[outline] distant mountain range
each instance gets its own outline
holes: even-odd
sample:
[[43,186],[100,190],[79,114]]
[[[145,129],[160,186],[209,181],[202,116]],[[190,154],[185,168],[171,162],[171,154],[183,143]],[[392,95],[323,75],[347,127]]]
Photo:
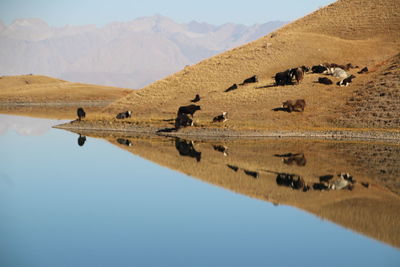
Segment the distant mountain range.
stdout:
[[71,81],[115,86],[129,88],[140,88],[167,75],[171,74],[181,69],[186,65],[191,65],[211,56],[234,47],[254,40],[284,25],[286,22],[276,21],[248,26],[230,23],[218,26],[193,21],[185,24],[180,24],[166,17],[157,15],[150,17],[143,17],[127,22],[114,22],[101,27],[93,25],[54,27],[39,19],[17,19],[11,25],[6,25],[0,21],[0,75],[36,74],[47,75]]

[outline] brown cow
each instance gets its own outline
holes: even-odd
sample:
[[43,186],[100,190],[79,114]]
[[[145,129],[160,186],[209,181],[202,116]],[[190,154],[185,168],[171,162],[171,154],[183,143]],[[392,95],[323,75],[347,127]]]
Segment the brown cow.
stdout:
[[291,100],[288,100],[282,103],[282,107],[288,111],[289,112],[295,111],[298,112],[303,112],[306,105],[306,103],[304,99],[297,99],[295,102]]

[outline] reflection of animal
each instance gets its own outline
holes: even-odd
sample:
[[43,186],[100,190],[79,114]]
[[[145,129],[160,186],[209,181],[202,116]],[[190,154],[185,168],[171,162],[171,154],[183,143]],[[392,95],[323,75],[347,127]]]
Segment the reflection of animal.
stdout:
[[197,105],[191,104],[192,105],[184,106],[179,107],[177,114],[179,116],[181,114],[190,114],[193,118],[194,113],[198,110],[201,110],[201,107]]
[[292,74],[290,70],[287,70],[283,72],[279,72],[275,74],[275,79],[276,85],[287,85],[292,84]]
[[195,103],[199,101],[200,101],[200,97],[199,94],[196,94],[195,98],[192,100],[190,101],[194,103]]
[[79,107],[77,110],[78,121],[79,120],[80,122],[82,118],[85,118],[86,114],[83,108]]
[[309,188],[305,183],[303,178],[298,175],[294,174],[282,173],[278,173],[277,177],[276,178],[276,183],[280,186],[284,186],[289,187],[295,190],[300,190],[301,188],[304,192],[309,190]]
[[284,164],[291,165],[294,163],[298,166],[305,166],[307,161],[303,153],[298,153],[294,154],[292,153],[289,153],[285,154],[276,154],[273,156],[285,158],[282,160]]
[[239,167],[233,165],[227,164],[228,168],[232,169],[233,170],[236,172],[239,170]]
[[213,149],[217,151],[222,152],[224,155],[225,156],[229,155],[227,153],[228,148],[226,146],[220,145],[213,145]]
[[119,119],[123,119],[132,117],[131,116],[131,112],[129,109],[128,111],[122,112],[117,114],[116,118]]
[[85,144],[86,140],[86,136],[82,136],[80,133],[78,139],[78,144],[79,146],[83,146]]
[[342,86],[347,86],[353,81],[351,80],[357,76],[351,75],[346,78],[338,82],[337,81],[337,85]]
[[188,141],[177,138],[175,140],[175,146],[181,156],[186,156],[196,158],[197,162],[200,162],[201,158],[201,152],[196,151],[193,145],[193,141]]
[[319,77],[318,80],[318,82],[326,85],[329,85],[333,83],[332,80],[328,79],[330,78],[324,77]]
[[213,118],[213,122],[224,122],[228,119],[226,118],[227,112],[223,112],[222,114],[217,116]]
[[237,84],[233,84],[233,85],[226,89],[224,92],[228,92],[234,90],[238,88]]
[[367,73],[369,71],[368,68],[369,67],[365,67],[362,69],[358,72],[357,71],[358,74]]
[[303,112],[306,105],[305,100],[303,99],[299,99],[295,101],[295,102],[291,100],[288,100],[282,103],[282,107],[288,111],[289,112],[295,111],[298,112]]
[[245,174],[254,178],[258,178],[259,177],[259,173],[255,171],[245,170],[243,170]]
[[122,145],[129,146],[129,147],[133,145],[132,144],[130,140],[122,138],[118,138],[117,141],[118,143]]
[[258,82],[258,79],[256,75],[255,75],[251,77],[246,79],[240,84],[238,85],[244,85],[250,83],[254,83]]
[[175,120],[175,128],[178,129],[182,127],[193,126],[193,120],[186,114],[178,114],[177,118]]
[[313,65],[311,69],[313,73],[322,73],[326,71],[327,71],[327,67],[320,65],[315,65],[314,67]]

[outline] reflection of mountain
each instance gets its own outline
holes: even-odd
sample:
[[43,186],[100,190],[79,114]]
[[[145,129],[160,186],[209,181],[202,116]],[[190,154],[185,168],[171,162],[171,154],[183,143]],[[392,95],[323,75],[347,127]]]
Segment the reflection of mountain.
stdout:
[[283,22],[271,22],[263,24],[250,26],[231,24],[216,26],[204,23],[191,22],[186,24],[179,24],[166,17],[158,16],[140,18],[127,22],[114,22],[100,28],[94,25],[76,26],[68,26],[56,28],[50,26],[40,19],[18,19],[10,25],[3,25],[0,21],[0,73],[8,75],[25,74],[31,73],[46,75],[79,82],[137,88],[159,79],[180,69],[186,65],[192,64],[228,49],[254,40],[283,25]]
[[8,132],[6,131],[12,130],[16,132],[21,135],[34,136],[42,135],[48,131],[51,127],[60,122],[61,121],[55,121],[44,119],[40,119],[27,117],[11,116],[0,114],[0,136]]
[[[289,205],[299,208],[358,232],[400,248],[400,187],[398,180],[400,169],[400,146],[341,142],[292,141],[288,140],[218,141],[214,142],[180,140],[186,154],[191,156],[182,155],[178,148],[176,139],[145,137],[125,137],[115,135],[102,137],[121,148],[161,165],[186,174],[211,184],[225,188],[241,194],[278,204]],[[327,181],[340,180],[339,173],[350,173],[355,181],[354,187],[346,187],[341,190],[317,190],[312,185]],[[287,164],[286,158],[294,155],[299,155],[306,160],[306,164]],[[292,174],[293,181],[280,181],[276,175]],[[223,146],[230,151],[226,156],[213,147]],[[120,138],[129,141],[129,146],[116,141]],[[201,153],[201,161],[196,160],[195,156]],[[303,182],[311,187],[305,189]],[[336,184],[338,189],[341,184]]]

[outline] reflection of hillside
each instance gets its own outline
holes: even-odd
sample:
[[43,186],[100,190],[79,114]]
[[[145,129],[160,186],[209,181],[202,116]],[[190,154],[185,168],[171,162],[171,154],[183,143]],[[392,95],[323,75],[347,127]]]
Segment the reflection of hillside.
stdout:
[[[256,140],[216,142],[202,141],[181,141],[188,145],[190,153],[201,153],[201,160],[197,160],[195,156],[182,156],[177,149],[176,139],[145,137],[123,137],[131,142],[130,147],[115,141],[122,136],[108,136],[104,138],[123,149],[159,164],[186,174],[212,184],[252,197],[278,204],[290,205],[302,209],[351,229],[395,246],[400,247],[400,189],[398,181],[398,176],[400,164],[392,164],[400,159],[400,147],[388,145],[369,145],[362,143],[326,142],[306,141]],[[277,177],[278,173],[293,173],[303,178],[306,185],[312,185],[323,180],[328,180],[340,173],[350,173],[356,182],[351,190],[316,190],[312,188],[305,190],[294,190],[294,187],[277,185]],[[305,164],[285,164],[285,160],[275,155],[290,155],[298,154],[307,159]],[[230,151],[226,156],[215,148],[216,146],[224,147]],[[373,150],[378,151],[386,151],[387,154],[372,153]]]

